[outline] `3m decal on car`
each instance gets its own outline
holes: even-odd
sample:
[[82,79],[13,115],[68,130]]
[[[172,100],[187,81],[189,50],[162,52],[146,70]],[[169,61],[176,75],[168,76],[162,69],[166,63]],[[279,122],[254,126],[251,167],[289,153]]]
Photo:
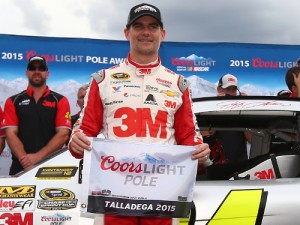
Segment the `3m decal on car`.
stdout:
[[33,225],[33,213],[0,213],[0,224],[7,225]]
[[232,225],[236,224],[241,225],[239,224],[246,225],[261,225],[262,219],[264,213],[267,197],[267,193],[262,189],[255,189],[251,190],[231,190],[211,219],[206,225]]

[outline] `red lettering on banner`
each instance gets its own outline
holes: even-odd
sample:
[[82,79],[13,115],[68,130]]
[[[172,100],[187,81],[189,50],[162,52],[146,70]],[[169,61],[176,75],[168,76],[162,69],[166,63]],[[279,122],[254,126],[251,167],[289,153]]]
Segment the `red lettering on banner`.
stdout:
[[172,58],[172,65],[175,66],[194,66],[194,61],[192,60],[182,60],[178,58]]
[[[160,110],[157,112],[154,122],[151,116],[151,112],[149,108],[145,108],[143,109],[139,108],[135,111],[134,109],[128,107],[124,107],[119,109],[115,113],[114,118],[122,118],[122,125],[127,127],[124,130],[124,127],[120,126],[113,127],[114,134],[119,137],[127,137],[135,135],[138,137],[146,137],[146,131],[149,130],[150,137],[166,139],[167,137],[167,132],[166,128],[168,112]],[[160,135],[159,133],[160,130]]]
[[278,62],[266,61],[261,60],[261,58],[255,58],[253,59],[252,60],[252,66],[255,68],[277,68],[279,67],[279,63]]
[[269,170],[265,170],[257,172],[254,173],[254,176],[258,177],[260,179],[275,179],[275,177],[274,173],[272,169],[267,169]]
[[21,213],[2,213],[4,214],[0,214],[0,222],[2,219],[2,223],[4,219],[4,224],[9,225],[33,225],[33,213],[26,213],[23,220],[22,215]]
[[102,156],[101,158],[102,160],[100,164],[100,168],[103,170],[108,170],[115,171],[120,170],[118,171],[123,172],[127,171],[131,173],[133,172],[138,173],[142,172],[142,164],[140,163],[137,165],[136,166],[133,162],[129,163],[125,162],[126,163],[122,163],[115,161],[115,157],[113,156]]
[[55,55],[41,54],[39,54],[34,50],[30,50],[32,51],[27,51],[26,54],[26,58],[28,61],[30,57],[37,55],[37,54],[43,56],[46,60],[48,62],[54,62],[55,60]]

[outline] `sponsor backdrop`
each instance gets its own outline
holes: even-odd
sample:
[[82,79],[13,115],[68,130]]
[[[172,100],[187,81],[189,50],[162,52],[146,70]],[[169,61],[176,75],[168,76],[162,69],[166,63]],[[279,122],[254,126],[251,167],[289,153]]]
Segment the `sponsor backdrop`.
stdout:
[[[230,73],[238,77],[240,89],[244,90],[249,95],[273,95],[282,89],[286,89],[284,77],[287,69],[295,65],[295,61],[300,57],[300,46],[288,45],[247,44],[233,43],[199,43],[177,42],[163,42],[160,51],[161,58],[164,65],[174,71],[182,74],[189,78],[192,83],[193,97],[211,96],[216,94],[216,83],[223,74]],[[45,56],[49,62],[50,76],[48,83],[51,88],[65,95],[69,98],[73,114],[80,109],[76,107],[76,91],[79,86],[89,82],[91,73],[101,69],[110,67],[123,61],[127,56],[129,49],[128,41],[118,41],[76,38],[64,38],[0,35],[0,48],[1,52],[0,65],[0,105],[3,106],[7,97],[24,89],[27,85],[25,73],[28,58],[36,53]]]
[[[230,73],[238,77],[240,89],[248,95],[275,95],[280,89],[287,89],[284,78],[287,69],[295,65],[295,61],[300,57],[300,46],[288,45],[247,44],[235,43],[200,43],[178,42],[163,42],[160,51],[163,64],[170,69],[187,77],[192,83],[193,98],[216,95],[216,85],[220,77],[226,73]],[[76,94],[80,85],[90,82],[90,74],[101,69],[110,67],[123,61],[127,56],[129,49],[128,41],[118,41],[77,38],[63,38],[5,35],[0,35],[0,106],[4,106],[6,98],[21,91],[26,88],[27,84],[25,73],[28,58],[36,53],[45,56],[49,62],[50,76],[48,83],[52,89],[68,97],[71,107],[71,113],[75,114],[79,109],[76,105]],[[4,152],[6,159],[8,153]],[[2,166],[0,174],[4,171]]]

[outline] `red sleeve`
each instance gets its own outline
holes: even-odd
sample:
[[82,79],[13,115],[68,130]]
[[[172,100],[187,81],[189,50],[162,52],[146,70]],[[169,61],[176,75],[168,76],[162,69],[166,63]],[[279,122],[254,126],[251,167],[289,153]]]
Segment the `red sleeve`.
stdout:
[[67,128],[72,129],[71,119],[70,112],[70,107],[68,99],[65,97],[63,97],[58,103],[57,112],[55,122],[56,128],[60,127],[64,127]]
[[175,114],[174,119],[175,138],[178,145],[186,145],[191,146],[202,143],[202,138],[200,134],[195,115],[194,114],[192,108],[192,102],[190,94],[190,90],[188,87],[183,94],[182,99],[182,104],[181,106]]
[[3,112],[1,106],[0,107],[0,137],[4,137],[5,135],[4,131],[2,129],[2,124],[3,116]]
[[19,122],[16,112],[16,109],[10,97],[6,101],[4,109],[3,120],[2,127],[5,128],[11,126],[15,127],[18,126]]
[[102,128],[103,116],[103,107],[102,102],[100,96],[99,88],[97,82],[93,79],[87,93],[87,98],[84,99],[85,103],[84,108],[81,114],[81,120],[79,128],[88,136],[91,137],[97,137]]

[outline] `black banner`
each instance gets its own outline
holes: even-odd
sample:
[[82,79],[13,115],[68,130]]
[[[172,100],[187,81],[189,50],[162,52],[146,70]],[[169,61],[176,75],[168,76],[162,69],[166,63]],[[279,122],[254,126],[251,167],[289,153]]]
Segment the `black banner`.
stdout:
[[99,195],[88,195],[88,205],[87,212],[93,213],[116,214],[126,216],[150,216],[163,217],[184,218],[188,217],[190,210],[191,206],[191,202],[164,201],[156,200],[147,200],[127,199],[110,197],[106,197]]

